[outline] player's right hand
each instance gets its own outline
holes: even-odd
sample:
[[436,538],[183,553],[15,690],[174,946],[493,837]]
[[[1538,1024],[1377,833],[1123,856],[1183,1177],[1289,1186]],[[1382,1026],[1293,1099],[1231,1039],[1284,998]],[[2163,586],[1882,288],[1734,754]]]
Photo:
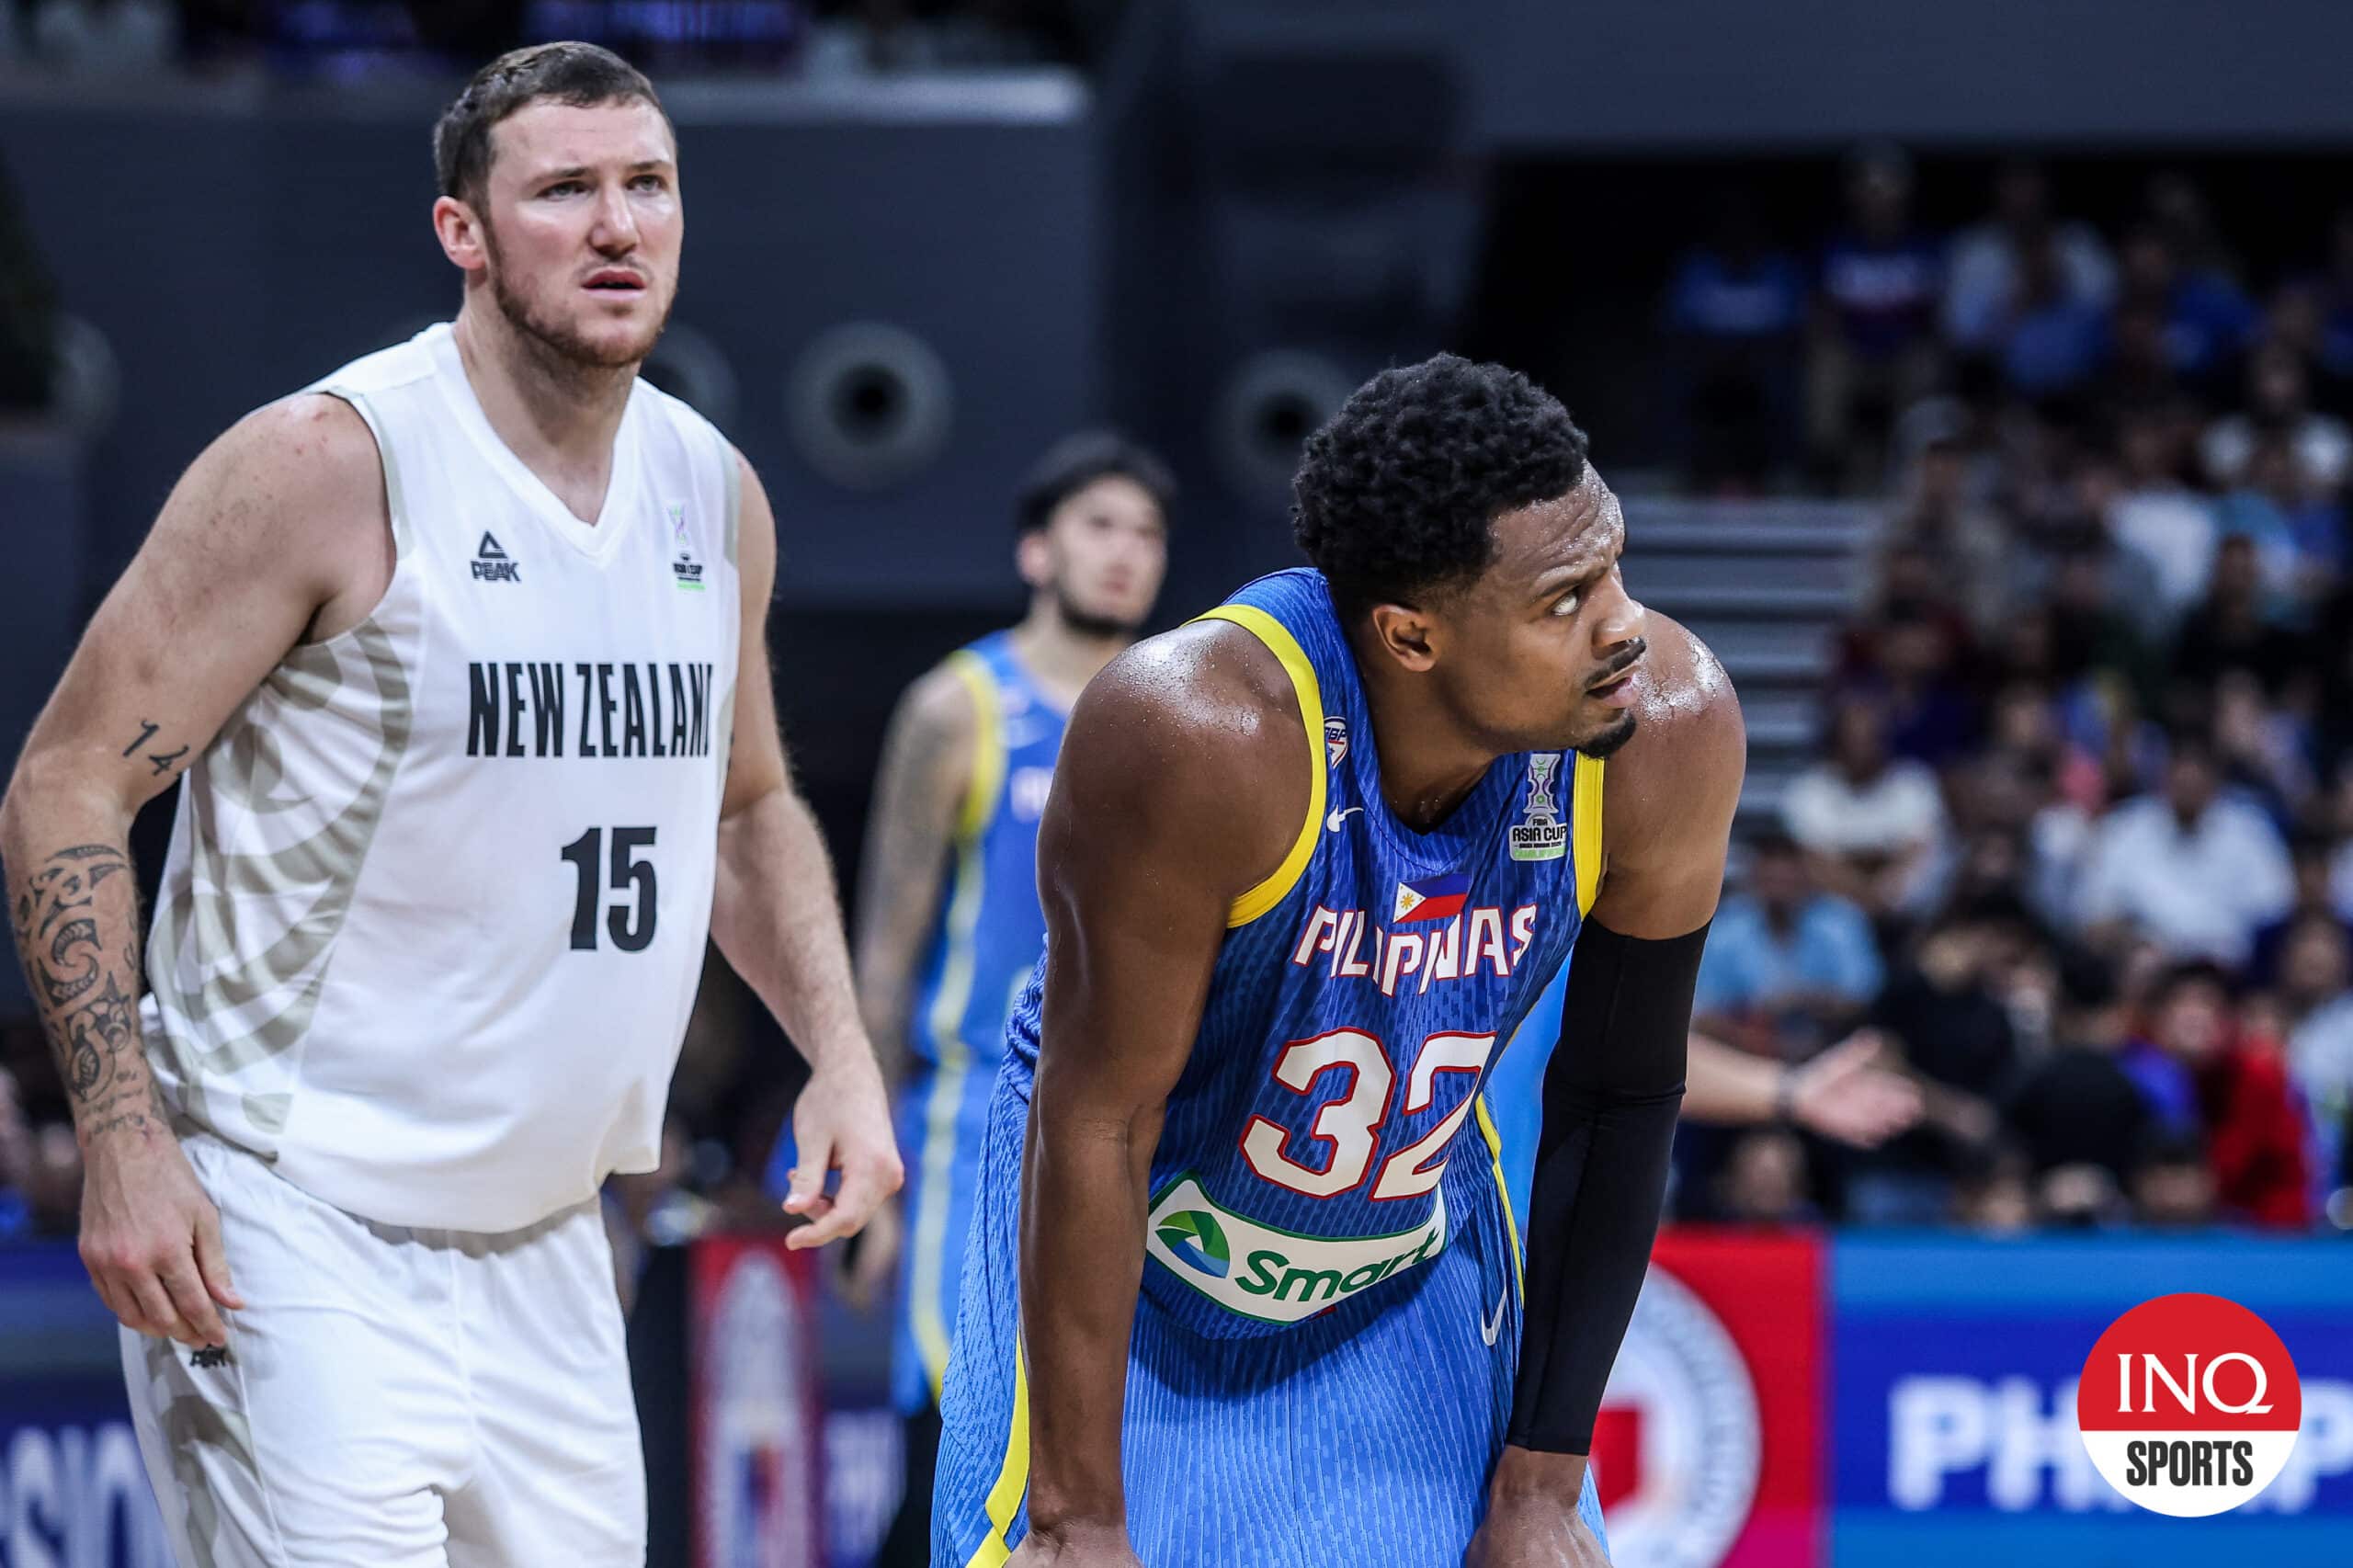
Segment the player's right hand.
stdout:
[[169,1131],[145,1118],[147,1127],[121,1127],[96,1133],[85,1151],[79,1251],[101,1300],[124,1325],[138,1333],[168,1337],[191,1347],[225,1346],[228,1335],[218,1309],[244,1307],[231,1281],[217,1210],[199,1184],[186,1155]]
[[1915,1083],[1884,1066],[1885,1043],[1875,1030],[1860,1029],[1790,1072],[1790,1103],[1794,1119],[1812,1131],[1854,1147],[1873,1148],[1921,1119],[1924,1099]]
[[904,1246],[904,1219],[901,1203],[895,1195],[878,1207],[847,1253],[835,1249],[836,1267],[834,1284],[845,1301],[859,1312],[869,1312],[888,1296]]
[[1073,1527],[1065,1529],[1030,1532],[1006,1561],[1006,1568],[1143,1568],[1130,1542],[1123,1527]]

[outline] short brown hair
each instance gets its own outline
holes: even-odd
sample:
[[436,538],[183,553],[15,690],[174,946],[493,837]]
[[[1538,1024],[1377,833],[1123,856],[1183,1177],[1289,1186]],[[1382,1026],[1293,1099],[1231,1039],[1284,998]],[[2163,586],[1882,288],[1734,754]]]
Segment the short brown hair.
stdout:
[[578,108],[640,99],[668,119],[650,80],[629,62],[604,48],[581,41],[556,41],[510,51],[481,69],[438,119],[432,137],[439,189],[442,195],[473,202],[480,197],[492,160],[491,132],[497,123],[532,103],[550,100]]

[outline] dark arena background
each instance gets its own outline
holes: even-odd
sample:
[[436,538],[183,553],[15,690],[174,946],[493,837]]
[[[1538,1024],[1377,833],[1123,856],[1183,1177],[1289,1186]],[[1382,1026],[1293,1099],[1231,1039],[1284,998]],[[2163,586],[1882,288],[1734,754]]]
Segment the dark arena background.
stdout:
[[[1165,454],[1179,482],[1159,625],[1188,619],[1254,573],[1293,563],[1287,485],[1302,441],[1368,374],[1447,347],[1524,369],[1570,405],[1626,508],[1629,591],[1692,626],[1731,668],[1752,748],[1727,892],[1699,983],[1700,1027],[1793,1071],[1858,1026],[1920,1090],[1921,1123],[1866,1153],[1806,1121],[1681,1130],[1668,1219],[1605,1407],[1594,1460],[1623,1568],[2353,1562],[2353,12],[2337,0],[0,0],[0,743],[12,759],[82,628],[195,453],[243,413],[454,312],[459,289],[428,229],[430,120],[473,66],[519,41],[603,41],[652,74],[677,128],[693,232],[676,312],[645,374],[717,422],[766,479],[780,537],[770,636],[784,732],[847,890],[853,889],[884,721],[902,688],[956,645],[1019,616],[1011,497],[1035,458],[1071,429],[1113,423]],[[764,1175],[801,1072],[787,1041],[714,956],[674,1084],[668,1162],[607,1189],[646,1443],[654,1564],[865,1565],[898,1501],[887,1306],[854,1311],[824,1262],[787,1252]],[[114,1329],[75,1256],[80,1157],[42,1034],[13,964],[0,979],[0,1568],[156,1568],[168,1561],[125,1407]],[[2196,1522],[2136,1510],[2097,1476],[2077,1437],[2075,1388],[2092,1342],[2128,1306],[2185,1290],[2230,1296],[2271,1323],[2302,1372],[2302,1434],[2282,1476],[2246,1508]],[[131,845],[152,891],[173,797],[144,813]]]

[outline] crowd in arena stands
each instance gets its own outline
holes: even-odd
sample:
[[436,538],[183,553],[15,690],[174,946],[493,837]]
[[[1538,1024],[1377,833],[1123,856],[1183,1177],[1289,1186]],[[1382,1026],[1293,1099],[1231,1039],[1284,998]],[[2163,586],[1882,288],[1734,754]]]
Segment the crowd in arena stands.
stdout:
[[1101,54],[1123,0],[0,0],[0,65],[12,60],[81,77],[124,76],[189,65],[209,71],[258,63],[298,77],[467,71],[508,48],[561,37],[606,43],[648,69],[835,75],[881,70],[1084,62]]
[[1821,484],[1847,491],[1893,468],[1859,608],[1836,640],[1816,763],[1785,790],[1777,832],[1750,846],[1710,943],[1698,1001],[1703,1025],[1766,1054],[1800,1061],[1854,1027],[1876,1028],[1929,1090],[1924,1124],[1869,1156],[1837,1157],[1778,1132],[1690,1142],[1678,1200],[1687,1211],[1788,1220],[1821,1212],[1859,1221],[2353,1229],[2353,597],[2344,506],[2353,438],[2337,412],[2353,405],[2353,211],[2338,216],[2312,264],[2254,295],[2185,181],[2157,180],[2145,215],[2115,241],[2052,211],[2042,176],[2022,164],[2002,172],[1991,217],[1941,246],[1913,227],[1902,160],[1874,153],[1850,164],[1850,218],[1811,276],[1756,244],[1741,214],[1671,282],[1668,314],[1686,342],[1699,483],[1733,490],[1779,453],[1803,452]]

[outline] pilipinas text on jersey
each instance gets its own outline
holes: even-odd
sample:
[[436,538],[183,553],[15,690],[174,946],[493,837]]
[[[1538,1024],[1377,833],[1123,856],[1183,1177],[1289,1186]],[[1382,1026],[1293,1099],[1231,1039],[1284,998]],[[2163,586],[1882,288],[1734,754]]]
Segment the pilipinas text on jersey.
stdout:
[[[1490,1061],[1568,955],[1593,887],[1600,764],[1552,752],[1502,756],[1442,824],[1416,834],[1392,814],[1380,791],[1378,749],[1354,663],[1321,575],[1298,569],[1257,580],[1211,613],[1257,636],[1286,666],[1298,694],[1315,773],[1311,815],[1281,872],[1235,903],[1189,1061],[1171,1096],[1151,1172],[1144,1293],[1194,1331],[1218,1336],[1262,1333],[1362,1301],[1370,1312],[1412,1294],[1415,1269],[1443,1250],[1472,1205],[1500,1204],[1495,1162],[1475,1101]],[[1037,982],[1011,1028],[1015,1073],[1026,1075],[1035,1057]]]

